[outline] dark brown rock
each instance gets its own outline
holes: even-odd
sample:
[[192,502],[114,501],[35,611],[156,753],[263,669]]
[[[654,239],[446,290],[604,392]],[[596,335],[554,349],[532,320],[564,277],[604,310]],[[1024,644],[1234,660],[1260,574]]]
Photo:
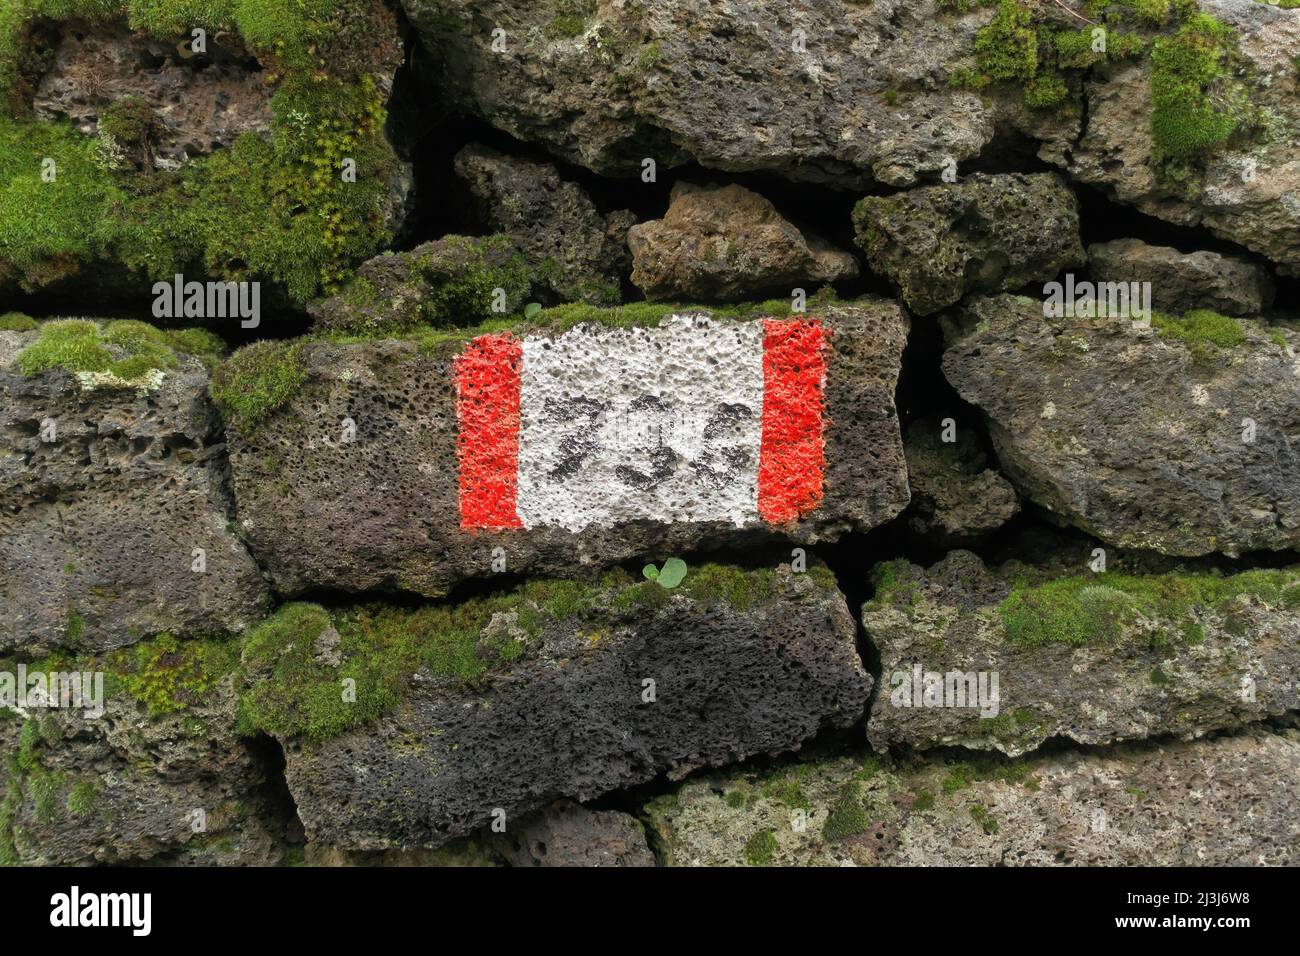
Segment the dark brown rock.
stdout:
[[859,267],[851,254],[833,248],[817,235],[803,233],[779,213],[769,200],[739,185],[703,188],[679,182],[673,188],[670,206],[664,218],[634,225],[627,236],[634,263],[631,280],[653,300],[741,300],[767,291],[789,295],[793,286],[825,283],[857,276]]

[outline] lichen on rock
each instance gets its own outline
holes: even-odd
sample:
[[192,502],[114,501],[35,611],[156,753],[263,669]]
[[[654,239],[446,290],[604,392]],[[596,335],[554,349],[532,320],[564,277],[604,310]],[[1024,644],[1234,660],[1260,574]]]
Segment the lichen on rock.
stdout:
[[1190,738],[1284,714],[1300,705],[1294,642],[1278,636],[1300,628],[1300,568],[1217,575],[1201,572],[1146,574],[1046,571],[1017,563],[992,572],[972,553],[956,551],[927,571],[899,560],[873,570],[876,594],[863,611],[863,626],[881,657],[881,689],[869,721],[868,736],[875,748],[963,746],[1019,755],[1054,737],[1091,745],[1175,734]]

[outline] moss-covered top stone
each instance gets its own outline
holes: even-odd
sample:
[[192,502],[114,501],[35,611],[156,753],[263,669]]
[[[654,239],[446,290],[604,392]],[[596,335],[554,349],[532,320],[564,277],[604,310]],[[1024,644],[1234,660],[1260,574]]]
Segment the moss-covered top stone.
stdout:
[[[656,612],[674,600],[721,605],[742,613],[776,594],[776,572],[769,570],[746,571],[730,566],[708,564],[690,571],[682,584],[671,590],[616,569],[593,581],[542,579],[530,581],[510,592],[472,598],[461,603],[408,608],[376,603],[334,612],[310,603],[290,603],[244,637],[242,647],[244,686],[240,709],[240,730],[245,733],[265,732],[278,737],[328,738],[378,719],[406,696],[412,674],[458,686],[480,686],[522,660],[537,657],[548,634],[579,653],[594,652],[627,620]],[[820,588],[834,588],[833,575],[818,564],[806,572]]]
[[[791,303],[788,298],[723,306],[640,302],[608,308],[574,302],[525,314],[520,311],[468,325],[428,323],[430,305],[413,300],[409,320],[390,323],[344,322],[337,328],[323,327],[299,339],[263,341],[241,348],[215,370],[211,391],[216,402],[239,432],[250,436],[271,413],[286,405],[306,379],[303,348],[316,342],[350,345],[392,339],[415,342],[421,355],[449,355],[477,336],[510,331],[521,335],[536,331],[559,334],[586,322],[613,328],[657,326],[670,315],[703,313],[718,318],[744,319],[791,314]],[[833,290],[827,289],[808,299],[807,310],[811,314],[836,304]],[[352,295],[367,296],[363,274],[336,301]],[[437,312],[447,318],[476,312]],[[359,320],[365,311],[349,313]]]
[[1236,38],[1229,26],[1201,10],[1195,0],[1089,0],[1081,13],[1063,25],[1059,9],[1022,0],[941,0],[940,6],[959,14],[979,7],[996,7],[995,15],[977,32],[969,61],[955,64],[950,81],[956,86],[979,90],[998,83],[1021,87],[1026,106],[1037,109],[1078,108],[1079,73],[1101,63],[1140,59],[1149,61],[1151,100],[1150,126],[1157,164],[1185,167],[1227,142],[1235,134],[1258,125],[1245,86],[1237,75]]
[[1204,640],[1204,628],[1198,623],[1202,612],[1224,613],[1243,597],[1283,611],[1300,610],[1300,567],[1251,570],[1233,574],[1206,572],[1131,573],[1111,571],[1066,574],[1013,562],[986,576],[975,562],[946,561],[927,571],[902,558],[876,565],[870,574],[875,593],[864,609],[869,613],[889,608],[901,610],[910,617],[944,619],[935,609],[943,604],[961,610],[992,608],[1005,641],[1026,647],[1105,645],[1126,639],[1150,640],[1153,626],[1171,642]]
[[[192,355],[211,366],[225,353],[225,345],[217,336],[203,329],[162,330],[136,320],[117,320],[102,322],[86,319],[60,319],[32,325],[38,335],[17,354],[17,366],[23,375],[33,376],[56,368],[75,374],[84,387],[144,387],[156,385],[165,372],[178,366],[180,354]],[[15,322],[21,329],[26,323]]]

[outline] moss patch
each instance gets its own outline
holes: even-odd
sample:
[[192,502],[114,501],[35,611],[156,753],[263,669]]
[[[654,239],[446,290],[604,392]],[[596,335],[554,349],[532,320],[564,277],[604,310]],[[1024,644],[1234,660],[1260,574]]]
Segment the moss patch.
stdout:
[[249,435],[274,411],[284,405],[295,395],[306,379],[307,373],[302,361],[302,342],[260,341],[240,349],[214,372],[210,387],[212,397],[238,430]]
[[742,855],[749,866],[766,866],[770,864],[777,848],[777,844],[774,831],[766,829],[755,833],[746,843]]
[[[338,285],[356,264],[390,241],[383,215],[397,161],[383,134],[383,95],[373,76],[391,69],[401,55],[393,16],[378,0],[315,0],[308,4],[286,4],[271,0],[214,0],[200,4],[171,0],[12,0],[0,16],[0,63],[13,64],[2,54],[6,48],[25,48],[34,18],[127,18],[130,25],[169,43],[195,27],[241,33],[266,70],[264,78],[278,85],[272,99],[272,136],[245,134],[230,148],[190,161],[178,170],[155,170],[149,156],[150,119],[142,109],[120,104],[107,111],[100,135],[87,137],[67,123],[30,122],[19,110],[0,111],[0,276],[32,290],[73,275],[89,263],[118,266],[142,280],[166,279],[188,271],[232,281],[264,280],[280,284],[293,300],[303,302]],[[17,68],[0,68],[0,90],[13,91],[20,83]],[[342,160],[356,160],[356,183],[343,182]],[[55,179],[44,177],[52,159]]]
[[12,311],[0,315],[0,331],[7,331],[18,332],[34,330],[38,328],[38,324],[35,320],[24,314]]
[[112,674],[114,686],[145,707],[151,717],[158,717],[184,710],[204,700],[223,677],[233,672],[238,661],[237,646],[227,641],[180,641],[167,633],[155,638],[112,653],[105,659],[105,665]]
[[1152,315],[1152,325],[1161,337],[1178,340],[1184,343],[1198,361],[1205,361],[1215,358],[1218,349],[1232,348],[1243,344],[1247,338],[1239,320],[1208,310],[1195,310],[1179,318],[1161,314]]
[[76,373],[95,373],[104,376],[103,384],[140,384],[152,372],[168,370],[178,365],[177,352],[195,353],[211,363],[225,348],[213,334],[197,329],[175,331],[161,330],[136,320],[117,320],[101,324],[91,320],[67,319],[50,321],[39,325],[40,336],[19,353],[17,361],[22,374],[29,376],[57,368]]
[[1109,572],[1092,575],[1076,575],[1031,585],[1017,585],[998,608],[1008,641],[1027,646],[1042,646],[1059,643],[1074,646],[1117,641],[1139,617],[1160,619],[1169,631],[1168,640],[1188,639],[1187,624],[1198,610],[1221,611],[1240,597],[1249,596],[1273,606],[1284,607],[1287,596],[1300,580],[1298,572],[1287,570],[1257,570],[1224,577],[1207,574],[1177,574],[1134,576]]
[[1197,13],[1184,24],[1175,36],[1156,40],[1152,50],[1151,94],[1152,98],[1151,128],[1159,160],[1187,161],[1201,156],[1227,141],[1240,123],[1235,111],[1214,95],[1216,83],[1225,76],[1225,64],[1231,49],[1231,33],[1227,27],[1207,14]]
[[870,818],[858,795],[856,784],[849,784],[844,790],[837,801],[830,809],[822,831],[824,838],[830,842],[838,842],[866,831],[870,825]]

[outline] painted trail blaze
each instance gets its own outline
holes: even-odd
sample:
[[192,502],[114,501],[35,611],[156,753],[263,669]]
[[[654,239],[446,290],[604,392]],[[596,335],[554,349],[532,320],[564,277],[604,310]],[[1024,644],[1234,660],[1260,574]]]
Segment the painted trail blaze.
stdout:
[[461,526],[467,529],[555,527],[573,531],[631,521],[787,524],[817,507],[821,500],[824,471],[823,416],[827,345],[824,329],[817,319],[722,322],[698,315],[669,317],[660,327],[621,329],[584,325],[557,337],[489,335],[474,339],[454,362],[458,399]]
[[783,525],[814,509],[821,500],[824,465],[823,411],[826,364],[824,330],[817,320],[766,320],[763,357],[764,392],[758,486],[758,511],[765,522]]
[[506,334],[479,336],[453,361],[457,388],[459,483],[462,528],[522,528],[516,509],[518,453],[519,449],[521,344]]

